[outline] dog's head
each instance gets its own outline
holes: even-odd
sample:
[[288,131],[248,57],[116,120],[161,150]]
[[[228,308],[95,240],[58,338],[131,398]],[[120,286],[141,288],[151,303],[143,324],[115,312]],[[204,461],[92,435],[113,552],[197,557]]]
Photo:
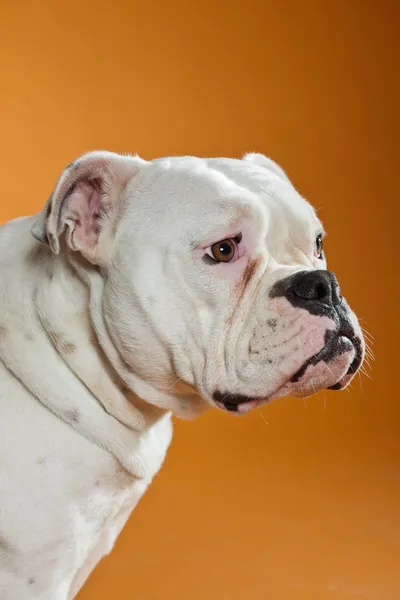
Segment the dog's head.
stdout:
[[298,194],[283,171],[271,160],[259,154],[246,155],[243,160],[183,157],[148,160],[96,151],[82,157],[64,170],[32,234],[58,254],[61,248],[68,256],[80,255],[89,269],[100,272],[103,284],[99,315],[92,315],[94,324],[103,320],[114,351],[104,348],[121,376],[138,395],[181,416],[192,417],[211,405],[240,414],[280,396],[309,395],[323,388],[344,389],[361,366],[365,346],[359,323],[342,295],[335,275],[327,270],[323,246],[324,230],[312,207]]

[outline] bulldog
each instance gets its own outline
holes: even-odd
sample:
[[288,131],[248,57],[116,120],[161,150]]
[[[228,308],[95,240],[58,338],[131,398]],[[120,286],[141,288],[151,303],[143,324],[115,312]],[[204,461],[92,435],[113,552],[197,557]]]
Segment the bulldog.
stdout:
[[297,192],[280,166],[261,154],[246,154],[243,159],[179,157],[150,160],[98,151],[80,157],[63,171],[42,213],[8,222],[0,230],[0,596],[2,600],[72,600],[99,560],[109,552],[131,512],[161,466],[172,436],[171,415],[190,420],[212,407],[240,416],[273,400],[288,395],[304,397],[324,388],[339,390],[347,386],[362,364],[366,345],[358,321],[342,295],[335,275],[327,270],[323,246],[324,230],[312,207]]

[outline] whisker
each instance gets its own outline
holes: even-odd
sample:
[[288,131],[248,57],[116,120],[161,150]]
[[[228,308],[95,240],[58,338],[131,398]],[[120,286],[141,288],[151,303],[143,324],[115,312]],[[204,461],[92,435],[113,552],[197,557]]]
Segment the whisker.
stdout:
[[266,419],[262,412],[260,411],[259,410],[259,414],[262,420],[268,425],[270,425],[270,424]]
[[365,368],[364,370],[362,366],[360,369],[360,373],[361,373],[370,380],[372,381],[373,379],[367,372],[366,370],[365,372]]
[[280,413],[281,410],[285,400],[285,397],[284,397],[280,399],[281,401],[279,406],[275,413],[274,418],[271,422],[271,426],[272,425],[275,423],[279,413]]
[[374,362],[374,359],[372,358],[368,355],[367,354],[364,358],[364,362],[366,365],[367,363],[369,367],[372,368],[372,364],[370,363]]
[[365,357],[369,359],[370,361],[374,362],[375,360],[375,356],[370,353],[365,352]]
[[371,376],[366,370],[360,369],[360,372],[366,377],[371,380],[372,380],[372,377]]
[[170,384],[164,391],[167,392],[173,389],[177,384],[178,383],[183,380],[179,377],[177,377],[177,379]]
[[372,349],[369,345],[370,344],[366,343],[365,350],[365,352],[371,356],[372,357],[374,357],[374,353]]
[[364,358],[364,360],[366,360],[370,363],[375,362],[375,357],[371,356],[368,353]]
[[371,361],[372,360],[369,356],[365,356],[367,357],[364,357],[363,365],[367,365],[369,368],[370,369],[372,370],[372,366]]
[[375,340],[374,336],[366,329],[367,328],[361,327],[361,329],[365,337],[368,337],[370,340],[375,341]]
[[369,333],[363,332],[364,338],[369,344],[374,345],[375,341],[375,339],[368,334]]
[[361,327],[361,329],[364,335],[368,337],[373,340],[375,339],[373,335],[364,327]]

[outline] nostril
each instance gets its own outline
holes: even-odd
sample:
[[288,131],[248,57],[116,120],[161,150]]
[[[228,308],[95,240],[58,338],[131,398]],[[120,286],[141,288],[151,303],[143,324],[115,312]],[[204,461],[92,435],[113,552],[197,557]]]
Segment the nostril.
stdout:
[[314,301],[331,302],[331,287],[328,281],[318,277],[307,277],[300,281],[294,286],[293,291],[296,296],[305,300]]
[[315,293],[316,299],[323,300],[329,300],[331,295],[330,291],[331,291],[329,286],[324,283],[321,282],[316,285]]
[[302,271],[290,276],[285,279],[275,283],[270,292],[270,297],[286,297],[293,306],[302,307],[309,311],[313,311],[317,314],[321,314],[327,307],[331,307],[339,305],[341,301],[340,296],[340,290],[335,276],[332,272],[324,270],[312,270],[308,271]]

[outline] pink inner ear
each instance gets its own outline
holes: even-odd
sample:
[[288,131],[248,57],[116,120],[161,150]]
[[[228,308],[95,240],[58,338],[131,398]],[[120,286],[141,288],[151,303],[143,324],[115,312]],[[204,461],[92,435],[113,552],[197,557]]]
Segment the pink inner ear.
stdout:
[[95,179],[90,182],[92,185],[92,193],[89,202],[89,212],[92,218],[99,218],[101,213],[101,203],[100,188],[100,184],[98,180]]
[[97,244],[99,232],[99,221],[101,213],[101,195],[100,184],[98,180],[95,179],[79,182],[65,201],[63,209],[62,220],[68,225],[67,240],[69,245],[75,250],[80,250],[86,248],[94,248]]

